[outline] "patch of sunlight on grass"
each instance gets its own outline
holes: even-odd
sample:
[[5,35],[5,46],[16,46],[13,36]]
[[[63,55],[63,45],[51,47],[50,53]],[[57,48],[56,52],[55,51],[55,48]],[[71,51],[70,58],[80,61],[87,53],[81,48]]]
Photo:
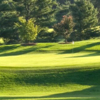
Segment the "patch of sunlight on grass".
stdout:
[[4,88],[1,92],[0,90],[0,95],[5,96],[10,95],[11,96],[15,95],[20,96],[25,96],[25,95],[29,96],[27,95],[32,96],[38,96],[36,97],[41,96],[46,96],[50,95],[66,93],[66,94],[69,93],[76,91],[82,91],[82,90],[91,88],[92,86],[87,85],[73,84],[67,84],[62,86],[57,85],[45,86],[40,85],[42,86],[34,85],[33,87],[32,85],[22,86],[15,85],[11,87],[7,88],[8,87]]
[[59,67],[64,66],[68,67],[69,66],[87,66],[92,65],[99,64],[100,60],[100,55],[94,55],[91,53],[80,53],[64,54],[48,53],[44,54],[28,54],[17,56],[10,56],[0,57],[0,66],[3,67],[3,66],[6,67],[57,67],[57,66]]

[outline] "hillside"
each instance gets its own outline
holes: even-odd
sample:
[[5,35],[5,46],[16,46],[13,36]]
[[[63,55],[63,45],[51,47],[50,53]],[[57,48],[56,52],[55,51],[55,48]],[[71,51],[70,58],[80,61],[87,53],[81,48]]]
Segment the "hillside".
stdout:
[[37,45],[33,46],[21,46],[20,44],[10,45],[1,45],[0,48],[0,100],[52,100],[100,100],[100,95],[99,97],[100,91],[100,79],[99,81],[100,73],[100,40],[98,39],[90,39],[92,40],[80,41],[82,42],[78,41],[73,45],[74,44],[68,44],[48,43],[37,43]]

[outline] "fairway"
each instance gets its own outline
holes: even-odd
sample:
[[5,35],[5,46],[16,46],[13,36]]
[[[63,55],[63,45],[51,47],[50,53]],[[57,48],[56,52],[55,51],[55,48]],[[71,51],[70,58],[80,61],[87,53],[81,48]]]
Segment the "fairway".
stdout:
[[0,100],[100,100],[100,78],[99,80],[100,74],[100,42],[99,38],[98,40],[90,40],[79,42],[75,42],[75,45],[71,44],[46,43],[39,43],[35,46],[21,46],[20,44],[10,45],[1,45],[0,48]]
[[42,54],[26,54],[18,56],[10,56],[0,57],[0,66],[3,67],[31,67],[36,68],[40,67],[40,68],[44,67],[51,68],[58,67],[56,68],[61,67],[67,67],[65,68],[72,67],[77,67],[92,66],[94,67],[96,65],[100,65],[100,55],[91,55],[94,53],[77,53],[65,54],[49,53],[44,54],[46,53]]

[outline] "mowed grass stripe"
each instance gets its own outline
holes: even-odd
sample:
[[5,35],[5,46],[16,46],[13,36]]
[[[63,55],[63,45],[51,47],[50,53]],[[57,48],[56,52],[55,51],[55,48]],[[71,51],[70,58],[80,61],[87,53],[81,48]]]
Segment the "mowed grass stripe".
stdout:
[[[68,99],[68,97],[75,97],[74,99],[79,97],[81,98],[85,97],[90,98],[90,97],[94,99],[94,97],[99,97],[100,91],[100,82],[99,78],[100,74],[100,68],[77,68],[71,69],[73,68],[67,69],[69,68],[59,68],[61,69],[57,69],[39,70],[2,70],[0,72],[0,95],[3,96],[8,96],[8,99],[12,94],[12,96],[16,95],[15,98],[22,96],[24,99],[26,95],[27,96],[32,96],[37,98],[37,100],[39,99],[46,98],[50,99],[53,98],[61,98],[66,97],[64,98]],[[18,99],[21,100],[21,98]],[[26,99],[28,99],[27,97]],[[54,100],[56,99],[52,99]],[[39,98],[38,97],[39,95]]]
[[99,61],[100,63],[100,55],[93,55],[93,53],[78,53],[64,54],[48,53],[44,54],[27,54],[16,56],[8,56],[0,57],[0,67],[52,67],[50,68],[55,67],[75,67],[80,66],[80,67],[84,66],[82,67],[87,66],[95,66],[100,64]]
[[76,43],[74,45],[70,44],[47,43],[39,43],[35,46],[22,46],[18,44],[16,45],[4,45],[0,46],[0,100],[13,100],[11,99],[18,100],[25,100],[23,99],[30,100],[100,100],[100,95],[99,97],[100,91],[100,79],[99,81],[100,73],[100,42],[99,38],[98,40],[94,39],[96,40],[90,40],[78,42],[74,42]]
[[71,44],[67,44],[49,43],[40,43],[35,46],[20,46],[19,44],[17,45],[6,45],[0,46],[0,67],[65,67],[82,66],[97,66],[99,65],[100,51],[100,40],[86,40],[88,41],[76,42],[75,41],[75,45]]

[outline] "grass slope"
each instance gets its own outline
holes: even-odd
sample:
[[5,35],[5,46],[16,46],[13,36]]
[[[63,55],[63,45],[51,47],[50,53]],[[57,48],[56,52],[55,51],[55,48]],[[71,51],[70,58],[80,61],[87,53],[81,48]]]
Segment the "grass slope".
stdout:
[[100,91],[100,79],[99,81],[100,73],[100,40],[86,40],[88,41],[76,42],[75,41],[75,45],[69,44],[46,43],[40,43],[35,46],[23,46],[25,47],[18,45],[1,45],[0,48],[0,100],[100,100],[100,95],[99,97]]

